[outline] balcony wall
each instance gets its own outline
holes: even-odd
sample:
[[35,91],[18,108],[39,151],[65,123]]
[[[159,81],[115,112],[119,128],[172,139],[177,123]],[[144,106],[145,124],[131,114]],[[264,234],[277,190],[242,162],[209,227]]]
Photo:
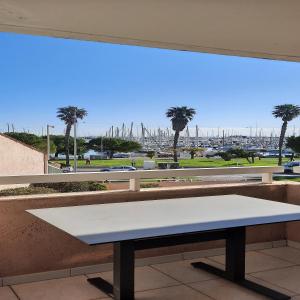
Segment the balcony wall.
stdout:
[[[300,184],[296,183],[290,183],[287,187],[287,202],[293,204],[300,205]],[[292,242],[295,242],[300,243],[300,222],[289,222],[291,223],[287,223],[286,229],[287,235],[287,239]]]
[[[0,225],[1,231],[0,250],[0,277],[63,269],[109,262],[112,258],[112,248],[110,244],[90,247],[55,228],[41,221],[25,212],[26,209],[104,203],[183,197],[228,194],[237,194],[258,197],[271,200],[285,202],[289,201],[296,202],[300,189],[300,185],[286,186],[288,185],[280,183],[272,184],[232,184],[191,187],[149,189],[138,192],[122,191],[56,195],[26,196],[11,198],[2,198],[0,202]],[[275,224],[271,225],[255,226],[247,229],[247,243],[254,243],[281,240],[287,237],[285,224]],[[137,257],[146,257],[220,247],[224,245],[222,241],[172,247],[165,249],[158,249],[137,252]],[[297,224],[289,225],[288,237],[297,240]]]

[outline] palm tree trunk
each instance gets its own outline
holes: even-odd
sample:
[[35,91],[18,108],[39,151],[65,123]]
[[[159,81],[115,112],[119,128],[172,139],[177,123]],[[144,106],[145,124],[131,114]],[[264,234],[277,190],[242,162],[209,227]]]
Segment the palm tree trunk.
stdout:
[[278,165],[281,166],[282,164],[282,151],[284,140],[284,138],[286,133],[287,127],[287,123],[288,125],[287,121],[284,121],[281,128],[281,132],[279,142],[279,154]]
[[67,167],[71,166],[70,165],[70,157],[69,159],[70,153],[69,145],[70,143],[70,134],[72,125],[70,124],[68,124],[66,128],[65,138],[64,142],[65,146],[66,164]]
[[174,162],[178,162],[177,153],[177,147],[179,136],[179,131],[175,131],[173,146],[173,156]]

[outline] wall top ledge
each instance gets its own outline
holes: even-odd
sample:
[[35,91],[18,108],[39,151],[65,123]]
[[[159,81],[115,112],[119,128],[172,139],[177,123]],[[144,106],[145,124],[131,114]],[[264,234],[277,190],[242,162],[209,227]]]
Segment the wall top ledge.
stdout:
[[132,194],[141,193],[145,194],[153,192],[164,192],[168,191],[197,190],[223,188],[240,187],[263,186],[270,186],[299,185],[300,188],[300,183],[288,181],[278,181],[271,184],[253,183],[233,183],[211,184],[195,186],[187,186],[150,188],[144,188],[137,192],[135,192],[123,189],[121,190],[95,191],[97,192],[80,192],[64,193],[42,194],[28,195],[12,196],[8,196],[0,197],[0,203],[5,201],[26,200],[42,200],[62,198],[64,199],[73,198],[77,199],[81,197],[88,197],[90,196],[119,194],[121,195],[128,194],[128,195]]

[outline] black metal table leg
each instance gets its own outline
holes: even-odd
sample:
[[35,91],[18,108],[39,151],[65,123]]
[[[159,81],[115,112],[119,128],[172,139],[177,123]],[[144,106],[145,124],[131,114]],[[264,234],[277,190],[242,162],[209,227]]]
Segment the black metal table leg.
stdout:
[[196,268],[199,268],[206,271],[231,281],[239,285],[244,287],[275,300],[286,300],[291,298],[289,296],[268,288],[261,285],[253,282],[249,280],[245,279],[245,248],[246,242],[245,227],[238,227],[227,230],[226,245],[226,262],[225,271],[202,262],[196,262],[191,264]]
[[134,300],[134,257],[135,259],[134,250],[135,252],[134,245],[134,241],[123,241],[114,243],[114,285],[113,289],[114,293],[114,300]]
[[94,278],[89,278],[88,281],[89,282],[116,300],[134,300],[134,249],[134,243],[131,241],[123,241],[114,243],[114,252],[113,275],[113,285],[108,282],[100,277]]
[[227,275],[230,279],[234,281],[241,280],[245,278],[245,253],[246,235],[246,231],[245,227],[238,227],[236,228],[232,228],[227,230],[226,246],[226,259],[225,268]]

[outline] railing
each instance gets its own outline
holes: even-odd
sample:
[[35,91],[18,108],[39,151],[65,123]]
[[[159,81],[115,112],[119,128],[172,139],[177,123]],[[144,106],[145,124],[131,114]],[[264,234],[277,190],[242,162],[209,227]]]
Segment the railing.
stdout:
[[299,174],[300,174],[300,166],[297,166],[293,167],[293,172]]
[[241,174],[262,174],[262,183],[272,183],[273,173],[283,172],[283,167],[231,167],[229,168],[199,168],[183,169],[161,170],[144,170],[121,172],[123,171],[109,172],[94,172],[72,173],[55,174],[35,175],[22,175],[0,176],[0,185],[13,184],[47,183],[52,182],[71,182],[94,181],[127,180],[129,180],[129,189],[132,191],[140,191],[140,181],[143,179],[166,178],[200,176],[234,175]]
[[48,164],[48,174],[56,174],[63,173],[62,169],[58,167]]

